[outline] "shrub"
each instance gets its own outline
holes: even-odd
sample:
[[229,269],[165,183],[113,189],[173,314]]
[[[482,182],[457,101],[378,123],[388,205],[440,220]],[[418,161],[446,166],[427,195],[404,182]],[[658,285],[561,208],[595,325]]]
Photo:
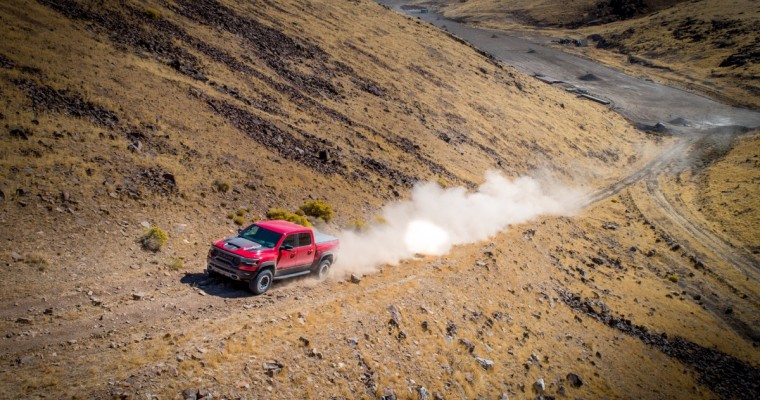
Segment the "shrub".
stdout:
[[157,10],[150,8],[143,10],[143,14],[149,18],[153,20],[157,20],[159,17],[159,13]]
[[231,212],[227,214],[227,219],[233,219],[235,217],[235,213]]
[[442,178],[440,177],[438,177],[436,181],[437,184],[442,188],[447,188],[448,186],[447,182]]
[[160,251],[167,241],[168,237],[166,233],[160,228],[155,226],[147,229],[141,238],[140,241],[144,249],[151,251],[156,252]]
[[44,271],[48,269],[49,264],[46,258],[40,255],[32,254],[34,255],[29,255],[25,257],[24,262],[28,265],[35,268],[39,271]]
[[374,222],[378,224],[387,224],[388,222],[384,217],[380,216],[376,216],[374,219]]
[[334,214],[332,207],[327,203],[323,201],[319,200],[311,200],[304,203],[300,208],[306,215],[324,220],[325,222],[329,223],[332,218]]
[[241,226],[244,225],[245,221],[245,218],[242,216],[236,216],[233,218],[233,222],[237,225]]
[[225,193],[230,191],[231,187],[230,183],[223,181],[218,180],[214,180],[213,182],[213,186],[216,191],[220,192]]
[[242,208],[240,208],[234,213],[238,216],[244,216],[246,212],[246,210]]
[[366,222],[362,219],[355,219],[350,222],[349,223],[349,228],[357,232],[362,232],[366,230],[367,226]]
[[168,262],[167,265],[169,269],[173,271],[177,271],[183,268],[184,266],[182,259],[178,257],[171,257]]
[[678,281],[680,277],[678,274],[672,274],[668,276],[668,280],[674,283],[678,282]]
[[312,225],[306,217],[289,212],[287,210],[279,208],[272,208],[267,213],[267,218],[274,220],[284,220],[298,224],[307,227],[311,227]]

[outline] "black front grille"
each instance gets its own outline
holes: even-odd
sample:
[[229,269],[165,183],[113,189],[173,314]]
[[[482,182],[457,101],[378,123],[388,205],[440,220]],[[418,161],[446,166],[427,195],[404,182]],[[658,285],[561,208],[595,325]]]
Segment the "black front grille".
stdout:
[[239,263],[239,257],[236,256],[232,254],[224,252],[225,251],[217,251],[216,260],[230,265],[231,266],[236,267]]

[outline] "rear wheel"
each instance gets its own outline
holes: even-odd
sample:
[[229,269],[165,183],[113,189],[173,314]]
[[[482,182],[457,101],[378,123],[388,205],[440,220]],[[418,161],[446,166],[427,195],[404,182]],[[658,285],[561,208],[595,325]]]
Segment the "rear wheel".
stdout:
[[320,262],[320,263],[317,268],[316,273],[318,279],[321,280],[326,278],[329,272],[329,269],[332,263],[330,259],[325,259]]
[[264,293],[271,287],[273,280],[273,276],[272,271],[268,269],[260,272],[254,279],[249,282],[249,288],[254,294],[259,295]]

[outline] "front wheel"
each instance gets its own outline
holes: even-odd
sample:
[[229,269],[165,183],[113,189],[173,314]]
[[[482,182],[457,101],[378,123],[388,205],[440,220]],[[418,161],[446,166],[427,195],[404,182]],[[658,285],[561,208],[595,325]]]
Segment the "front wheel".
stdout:
[[273,276],[272,271],[268,269],[260,272],[254,279],[249,282],[249,288],[254,294],[259,295],[264,293],[271,287],[273,280]]
[[329,259],[323,259],[325,260],[321,261],[317,268],[316,273],[318,279],[321,280],[325,279],[329,273],[329,269],[331,265],[331,260]]

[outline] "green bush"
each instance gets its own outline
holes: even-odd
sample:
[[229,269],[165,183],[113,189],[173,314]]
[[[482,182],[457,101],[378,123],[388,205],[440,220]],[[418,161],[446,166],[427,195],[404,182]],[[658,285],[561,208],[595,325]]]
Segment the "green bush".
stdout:
[[674,273],[668,276],[668,280],[674,283],[678,282],[680,277],[679,275]]
[[305,213],[305,215],[321,219],[328,223],[333,218],[334,212],[331,205],[323,201],[319,200],[311,200],[304,203],[299,209]]
[[215,180],[213,182],[213,187],[214,187],[216,191],[224,193],[229,192],[231,189],[231,184],[225,181]]
[[242,208],[240,208],[234,213],[238,216],[244,216],[246,212],[246,210]]
[[145,250],[156,252],[160,251],[167,241],[168,237],[166,233],[160,228],[155,226],[148,229],[146,229],[143,235],[140,240],[140,242]]
[[143,10],[143,14],[149,18],[153,20],[157,20],[159,17],[159,13],[157,10],[150,8]]
[[171,257],[168,262],[167,265],[169,269],[173,271],[177,271],[183,268],[184,266],[182,259],[178,257]]
[[363,219],[355,219],[350,222],[349,223],[349,228],[357,232],[361,232],[365,231],[368,227],[366,223]]
[[267,213],[267,218],[273,220],[284,220],[298,224],[307,227],[311,227],[312,225],[306,217],[292,213],[284,209],[278,208],[271,208]]
[[245,218],[242,216],[236,216],[233,218],[233,222],[237,225],[241,226],[245,224]]

